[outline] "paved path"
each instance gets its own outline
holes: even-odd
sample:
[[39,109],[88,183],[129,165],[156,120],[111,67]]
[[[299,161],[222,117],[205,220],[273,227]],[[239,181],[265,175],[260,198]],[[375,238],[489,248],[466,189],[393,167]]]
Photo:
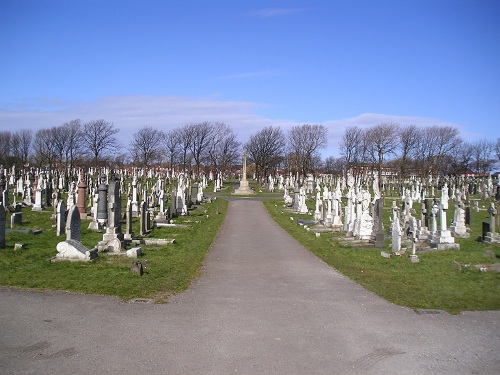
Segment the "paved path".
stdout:
[[165,305],[129,304],[108,297],[75,295],[59,292],[27,292],[0,288],[0,374],[260,374],[500,374],[500,311],[469,313],[453,316],[447,314],[419,315],[408,309],[393,305],[370,293],[333,270],[292,239],[268,217],[260,201],[236,200],[230,202],[227,218],[208,256],[201,276],[189,290],[172,298]]

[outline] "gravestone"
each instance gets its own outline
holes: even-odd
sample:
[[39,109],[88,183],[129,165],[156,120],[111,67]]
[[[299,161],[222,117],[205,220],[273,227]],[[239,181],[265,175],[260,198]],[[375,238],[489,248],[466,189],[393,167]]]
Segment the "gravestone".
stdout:
[[[489,244],[496,243],[500,243],[500,234],[496,233],[496,224],[497,210],[495,204],[496,203],[491,202],[489,208],[488,207],[488,212],[490,215],[489,230],[483,240],[484,242]],[[483,224],[483,232],[484,230],[484,222]]]
[[6,212],[4,207],[3,202],[0,202],[0,249],[4,249],[5,247],[5,241],[6,223]]
[[66,240],[73,240],[80,241],[80,227],[81,223],[80,214],[76,205],[73,205],[69,210],[66,222]]
[[486,240],[487,234],[491,232],[490,229],[490,223],[488,222],[482,222],[482,238],[484,242],[485,238]]
[[3,203],[4,206],[8,204],[8,203],[4,201],[3,193],[6,188],[6,181],[5,177],[3,173],[3,169],[2,169],[0,177],[0,203]]
[[[70,239],[66,239],[68,240],[58,243],[56,248],[58,252],[56,259],[78,260],[81,261],[89,261],[94,259],[98,257],[97,248],[90,250],[85,247],[82,243],[76,240]],[[78,218],[80,217],[77,209],[76,212],[78,214]]]
[[80,181],[78,185],[78,191],[77,206],[80,214],[80,218],[82,219],[86,219],[87,215],[85,207],[86,191],[87,186],[84,180],[84,175],[82,174],[80,178]]
[[98,187],[98,191],[97,214],[97,222],[101,225],[107,225],[108,216],[107,201],[108,187],[105,182],[105,177],[101,175],[101,182]]
[[140,213],[141,211],[140,218],[140,234],[141,236],[145,236],[148,233],[146,228],[147,224],[146,225],[147,217],[147,206],[145,201],[142,201],[140,205]]
[[471,211],[470,206],[467,206],[465,210],[465,225],[470,227],[471,223]]
[[15,225],[21,225],[22,223],[22,205],[19,203],[18,202],[15,206],[15,211],[11,216],[11,228]]
[[62,200],[58,202],[56,209],[56,236],[60,236],[65,234],[66,214],[66,208],[65,204],[63,200]]
[[374,220],[374,224],[375,242],[374,244],[375,248],[385,248],[385,239],[383,231],[383,208],[384,204],[383,202],[383,198],[378,198],[375,202],[374,218],[375,216],[377,220]]
[[124,240],[130,241],[133,237],[132,222],[133,215],[132,210],[132,203],[130,199],[127,201],[126,210],[126,222],[125,229]]

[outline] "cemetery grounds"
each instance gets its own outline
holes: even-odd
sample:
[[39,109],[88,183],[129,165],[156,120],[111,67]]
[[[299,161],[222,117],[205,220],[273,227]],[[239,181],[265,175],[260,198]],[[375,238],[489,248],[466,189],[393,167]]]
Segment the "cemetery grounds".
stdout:
[[[33,212],[30,207],[23,207],[23,223],[13,228],[19,231],[6,233],[6,248],[0,251],[0,285],[15,287],[72,291],[78,293],[113,295],[126,301],[135,298],[146,298],[161,303],[174,294],[185,290],[193,279],[199,275],[204,258],[222,223],[227,209],[227,201],[222,198],[194,207],[187,216],[175,219],[175,223],[188,225],[189,229],[171,228],[156,228],[144,238],[175,238],[176,243],[165,245],[141,245],[144,255],[141,260],[149,260],[142,278],[130,271],[131,258],[100,253],[98,259],[89,263],[71,262],[50,263],[49,259],[56,255],[56,244],[65,238],[55,236],[52,206],[41,212]],[[408,252],[398,257],[385,258],[381,256],[381,250],[369,246],[357,247],[346,246],[338,241],[343,233],[323,233],[318,237],[297,224],[297,219],[310,219],[310,216],[286,213],[281,193],[270,194],[265,192],[254,195],[264,199],[264,204],[272,218],[295,239],[332,267],[374,293],[395,304],[418,310],[423,309],[442,310],[455,314],[464,311],[500,310],[500,273],[480,272],[476,266],[497,263],[500,256],[500,245],[486,245],[477,240],[481,235],[482,222],[489,220],[487,211],[472,212],[472,222],[469,239],[456,239],[461,249],[420,253],[420,263],[411,263],[408,259]],[[81,242],[90,249],[102,239],[102,234],[86,230],[87,221],[82,221]],[[384,228],[389,228],[389,214],[392,201],[386,198],[384,210]],[[223,190],[215,195],[220,196],[228,195],[235,181],[227,181]],[[134,233],[139,233],[139,218],[133,218]],[[306,201],[310,209],[314,210],[314,199]],[[24,244],[21,249],[13,250],[16,243]],[[480,208],[486,208],[489,202],[481,201]],[[386,235],[387,250],[390,250],[390,238]],[[458,263],[466,266],[459,270],[453,265]],[[414,207],[418,213],[421,206],[415,202]],[[455,209],[450,201],[450,213]]]

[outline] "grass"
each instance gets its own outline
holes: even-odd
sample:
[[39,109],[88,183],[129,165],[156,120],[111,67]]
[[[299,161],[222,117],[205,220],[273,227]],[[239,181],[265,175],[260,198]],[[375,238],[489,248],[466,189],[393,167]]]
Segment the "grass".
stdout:
[[[156,228],[145,237],[156,238],[175,238],[176,243],[161,246],[155,245],[141,245],[144,255],[140,260],[148,260],[149,264],[145,269],[144,275],[140,277],[130,271],[131,259],[124,256],[112,256],[102,252],[97,260],[89,263],[73,262],[49,262],[49,258],[57,255],[56,246],[58,242],[63,241],[66,237],[56,237],[56,229],[51,226],[56,223],[51,220],[52,208],[41,212],[32,212],[29,207],[23,208],[23,224],[14,229],[41,229],[42,233],[34,235],[14,232],[6,234],[6,248],[0,251],[0,285],[41,289],[63,290],[82,293],[110,295],[117,296],[123,300],[134,298],[149,298],[162,303],[166,298],[187,288],[194,277],[198,274],[206,253],[214,239],[225,215],[228,203],[220,198],[210,203],[203,204],[190,211],[190,216],[176,218],[175,223],[181,223],[187,220],[191,221],[189,229],[167,228]],[[86,230],[89,221],[83,221],[81,227],[81,242],[90,249],[102,239],[102,234]],[[133,219],[134,232],[139,238],[139,219]],[[14,250],[15,243],[24,244],[22,249]],[[218,206],[219,214],[215,214]]]
[[[307,217],[302,215],[283,213],[283,201],[265,201],[264,204],[274,220],[299,242],[332,267],[374,293],[395,304],[415,309],[439,309],[455,314],[462,311],[481,310],[500,310],[500,274],[496,273],[481,272],[473,267],[456,271],[453,267],[454,260],[463,264],[488,264],[498,262],[498,258],[485,256],[485,250],[491,250],[500,258],[500,245],[486,245],[475,240],[481,233],[481,222],[486,220],[488,214],[484,211],[473,213],[471,239],[456,239],[462,249],[458,251],[454,250],[423,253],[419,254],[420,263],[411,263],[406,256],[385,258],[380,255],[381,249],[367,248],[356,248],[342,245],[335,239],[342,235],[322,233],[320,238],[296,224],[296,219]],[[450,205],[449,215],[454,211]],[[384,225],[388,228],[388,217]],[[390,206],[390,201],[385,203]],[[294,221],[289,220],[292,216]]]

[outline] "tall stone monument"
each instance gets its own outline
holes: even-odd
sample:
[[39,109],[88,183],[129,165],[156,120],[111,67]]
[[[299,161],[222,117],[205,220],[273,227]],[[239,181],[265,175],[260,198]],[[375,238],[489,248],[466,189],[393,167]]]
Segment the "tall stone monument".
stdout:
[[250,195],[255,194],[255,190],[254,192],[250,187],[246,177],[247,172],[246,165],[246,160],[247,156],[246,155],[246,151],[244,151],[243,154],[243,165],[242,169],[243,169],[242,173],[242,177],[240,181],[240,186],[235,190],[234,194],[237,195]]

